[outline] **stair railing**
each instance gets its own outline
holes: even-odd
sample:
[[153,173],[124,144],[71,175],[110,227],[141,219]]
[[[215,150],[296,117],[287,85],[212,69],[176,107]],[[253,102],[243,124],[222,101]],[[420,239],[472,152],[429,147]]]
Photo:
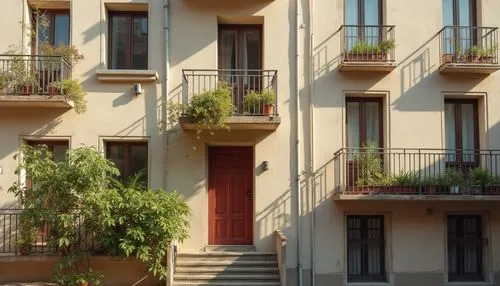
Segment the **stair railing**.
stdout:
[[276,230],[275,233],[275,246],[277,255],[278,263],[278,267],[280,276],[280,280],[281,286],[286,286],[286,253],[287,239],[286,237],[281,230]]

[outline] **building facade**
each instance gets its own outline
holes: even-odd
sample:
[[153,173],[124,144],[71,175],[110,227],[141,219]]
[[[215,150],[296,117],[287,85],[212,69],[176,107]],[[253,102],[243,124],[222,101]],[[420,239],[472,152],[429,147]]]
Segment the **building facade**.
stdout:
[[[118,165],[123,179],[142,170],[148,186],[182,193],[192,208],[190,238],[178,245],[178,254],[204,252],[212,246],[244,246],[259,253],[276,252],[277,229],[286,237],[286,260],[279,267],[281,284],[296,285],[500,285],[499,211],[496,206],[500,198],[500,117],[495,111],[499,89],[498,34],[500,3],[494,0],[391,1],[377,0],[233,0],[90,0],[86,1],[10,0],[0,4],[0,18],[0,72],[7,71],[18,58],[7,52],[13,44],[24,55],[21,61],[34,73],[30,93],[21,85],[3,87],[0,96],[0,203],[5,211],[20,207],[7,190],[13,182],[25,179],[14,174],[17,163],[12,157],[20,144],[46,144],[56,155],[80,145],[93,145]],[[229,129],[202,129],[188,118],[170,121],[168,103],[189,103],[193,96],[218,89],[223,81],[229,88],[235,112],[226,122]],[[53,68],[37,48],[41,41],[75,45],[86,59],[73,66]],[[87,96],[87,112],[78,115],[70,102],[49,90],[51,83],[66,78],[79,79]],[[251,92],[272,94],[272,110],[245,101]]]

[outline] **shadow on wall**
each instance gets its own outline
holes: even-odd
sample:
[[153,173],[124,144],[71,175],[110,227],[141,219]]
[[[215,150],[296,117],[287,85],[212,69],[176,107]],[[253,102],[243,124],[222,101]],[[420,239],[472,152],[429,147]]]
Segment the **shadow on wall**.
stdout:
[[486,147],[491,149],[500,150],[500,122],[498,122],[498,121],[493,124],[493,121],[489,123],[493,125],[489,128],[488,129],[486,139],[487,137],[488,142]]
[[466,92],[471,90],[486,78],[484,75],[477,74],[473,75],[467,75],[456,74],[444,75],[439,72],[439,58],[440,50],[438,32],[400,62],[400,86],[401,92],[399,96],[392,104],[396,110],[405,111],[441,111],[441,93],[444,87],[443,82],[447,81],[461,92]]

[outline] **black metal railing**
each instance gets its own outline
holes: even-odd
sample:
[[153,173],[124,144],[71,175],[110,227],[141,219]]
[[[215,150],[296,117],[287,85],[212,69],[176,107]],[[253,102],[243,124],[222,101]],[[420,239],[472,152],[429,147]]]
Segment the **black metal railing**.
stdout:
[[500,195],[500,150],[413,149],[402,149],[398,148],[384,149],[350,148],[343,148],[335,153],[333,160],[334,178],[334,188],[337,193],[352,194],[367,194],[390,195],[401,194],[424,195],[436,194],[445,195]]
[[23,95],[39,94],[40,95],[54,95],[62,93],[54,84],[67,79],[71,79],[72,68],[63,57],[59,56],[27,55],[0,55],[0,94]]
[[441,64],[452,63],[469,63],[498,64],[498,28],[490,27],[453,26],[446,26],[439,32],[440,46],[440,56]]
[[[23,217],[25,210],[19,209],[0,209],[0,230],[1,234],[0,241],[0,255],[49,255],[63,252],[67,250],[58,246],[58,242],[54,238],[54,234],[57,230],[55,226],[51,222],[42,220],[34,222],[34,220]],[[77,215],[75,220],[73,229],[74,233],[74,239],[69,242],[71,249],[83,251],[91,253],[101,253],[102,251],[95,239],[95,234],[86,228],[86,223],[80,215]]]
[[342,62],[395,62],[395,26],[390,25],[367,25],[363,26],[357,25],[343,25],[341,28],[341,58]]
[[187,104],[192,97],[208,91],[212,91],[223,85],[228,86],[232,91],[232,100],[235,107],[235,115],[274,115],[278,114],[278,108],[277,99],[278,95],[277,84],[277,70],[220,70],[199,69],[197,70],[183,70],[183,76],[182,103]]

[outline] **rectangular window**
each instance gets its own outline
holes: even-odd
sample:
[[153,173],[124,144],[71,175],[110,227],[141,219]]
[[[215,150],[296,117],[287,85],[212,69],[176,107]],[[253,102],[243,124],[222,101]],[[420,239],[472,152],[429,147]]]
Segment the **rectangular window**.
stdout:
[[36,147],[37,146],[41,146],[45,145],[52,154],[53,156],[54,161],[59,162],[61,162],[65,160],[66,156],[66,152],[69,148],[69,142],[66,140],[30,140],[26,142],[28,145]]
[[347,48],[350,50],[361,42],[363,42],[369,45],[375,45],[380,41],[384,34],[381,25],[383,24],[382,13],[382,0],[345,0],[345,25],[349,25],[345,29],[345,34],[347,42]]
[[447,159],[448,165],[455,164],[466,169],[473,167],[475,167],[478,162],[477,154],[476,150],[479,150],[478,119],[477,100],[473,99],[445,99],[445,143],[446,149],[449,149]]
[[383,126],[382,103],[382,98],[362,98],[346,97],[346,113],[347,147],[361,147],[365,145],[370,141],[375,141],[382,149],[383,143]]
[[347,218],[347,250],[348,282],[381,282],[386,280],[385,275],[385,252],[384,229],[384,217],[381,215],[349,215]]
[[65,10],[46,10],[40,12],[34,13],[34,17],[36,22],[37,28],[38,43],[44,43],[52,45],[70,45],[70,15],[69,11]]
[[448,281],[484,281],[483,270],[483,241],[482,220],[480,215],[448,215],[447,220],[448,261]]
[[132,12],[128,13],[122,12],[113,12],[109,14],[109,40],[108,44],[109,50],[109,54],[108,61],[112,69],[137,69],[142,70],[148,68],[148,17],[146,12]]
[[443,14],[443,24],[446,26],[476,26],[477,19],[476,14],[476,0],[443,0],[442,4]]
[[106,157],[110,160],[115,163],[120,172],[120,177],[122,180],[126,180],[130,177],[136,175],[141,172],[142,174],[139,180],[147,186],[148,172],[148,146],[147,142],[106,142]]

